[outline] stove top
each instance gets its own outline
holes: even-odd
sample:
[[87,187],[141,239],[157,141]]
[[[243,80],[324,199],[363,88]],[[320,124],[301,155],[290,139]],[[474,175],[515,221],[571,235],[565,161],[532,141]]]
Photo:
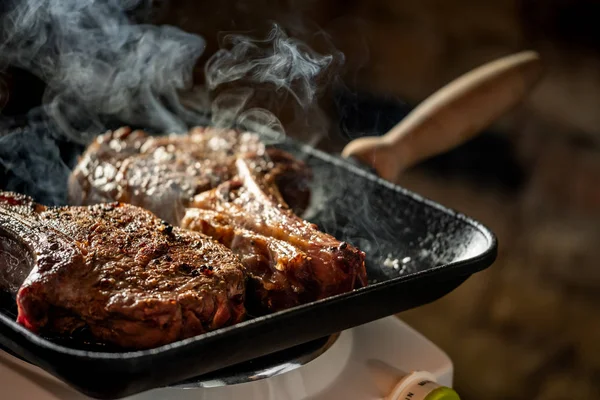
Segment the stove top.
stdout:
[[[234,399],[257,400],[294,400],[307,399],[316,400],[329,399],[364,400],[385,398],[402,375],[417,370],[430,372],[440,385],[451,386],[453,371],[452,363],[445,353],[416,331],[395,317],[391,316],[313,342],[193,379],[171,386],[128,397],[127,400],[189,399],[216,400]],[[0,385],[4,398],[16,400],[85,400],[89,399],[38,368],[4,352],[0,352]],[[381,382],[389,382],[387,389],[382,389]]]
[[[188,388],[227,386],[271,378],[300,368],[328,351],[343,334],[342,342],[346,340],[347,332],[338,334],[316,340],[246,362],[203,375],[198,378],[187,380],[171,387]],[[339,364],[340,356],[339,351],[331,350],[325,357]],[[348,351],[348,346],[338,344],[335,348],[343,348]]]

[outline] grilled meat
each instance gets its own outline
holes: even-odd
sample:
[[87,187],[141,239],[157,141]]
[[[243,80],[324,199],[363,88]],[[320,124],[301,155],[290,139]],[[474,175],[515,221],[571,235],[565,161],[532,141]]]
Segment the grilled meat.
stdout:
[[124,128],[101,135],[89,146],[71,175],[69,183],[69,198],[72,205],[88,205],[111,201],[119,201],[144,207],[170,223],[177,224],[183,216],[185,208],[194,195],[211,189],[232,178],[235,173],[235,160],[251,154],[273,159],[270,168],[277,172],[277,183],[281,185],[281,192],[293,209],[298,213],[307,206],[309,197],[308,181],[310,177],[309,170],[304,164],[283,151],[271,148],[267,150],[255,134],[199,127],[191,130],[188,134],[152,137],[143,132]]
[[[87,328],[95,339],[126,348],[151,348],[238,322],[244,317],[245,273],[239,259],[227,248],[202,234],[174,227],[136,206],[113,202],[87,207],[48,208],[34,203],[29,197],[0,191],[0,247],[4,250],[0,262],[7,265],[11,259],[21,258],[21,277],[27,276],[17,292],[18,322],[31,330],[49,334],[69,334],[80,328]],[[19,283],[12,281],[8,288]],[[14,262],[9,267],[16,268]]]
[[318,230],[316,226],[296,217],[294,211],[307,205],[309,197],[308,181],[310,174],[306,166],[284,151],[265,148],[254,134],[195,127],[188,135],[149,137],[144,132],[124,129],[102,135],[89,147],[71,177],[70,188],[72,202],[83,204],[117,200],[145,207],[175,224],[204,233],[216,239],[239,255],[251,279],[247,293],[262,310],[274,311],[348,291],[367,284],[363,252]]
[[367,284],[364,253],[352,246],[318,230],[317,226],[300,219],[288,208],[281,197],[273,175],[263,173],[266,162],[258,157],[236,160],[236,178],[222,184],[212,190],[196,196],[181,223],[182,227],[202,232],[213,237],[240,255],[251,279],[252,289],[247,292],[262,309],[274,311],[349,291]]

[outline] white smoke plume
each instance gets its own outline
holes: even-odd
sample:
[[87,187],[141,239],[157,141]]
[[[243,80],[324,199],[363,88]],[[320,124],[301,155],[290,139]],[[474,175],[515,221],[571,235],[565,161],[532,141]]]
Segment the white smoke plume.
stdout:
[[221,49],[214,54],[205,65],[205,73],[207,89],[212,95],[212,124],[219,126],[245,125],[261,126],[283,133],[284,129],[272,111],[277,111],[279,107],[291,98],[295,112],[295,118],[311,122],[313,132],[302,137],[305,142],[313,142],[325,135],[328,129],[328,121],[316,101],[319,94],[327,85],[329,79],[336,74],[344,59],[342,54],[329,45],[330,54],[319,54],[300,40],[288,36],[279,24],[273,24],[272,28],[263,40],[236,33],[223,35],[220,45]]
[[190,86],[192,69],[198,57],[202,54],[205,44],[202,38],[169,26],[133,25],[125,14],[139,5],[140,0],[21,0],[10,2],[1,20],[2,40],[0,59],[4,63],[23,68],[39,76],[48,86],[44,101],[46,111],[71,140],[85,143],[90,139],[81,134],[85,131],[96,132],[104,128],[103,118],[108,117],[130,124],[136,124],[163,131],[183,131],[187,123],[172,108],[178,109],[177,91]]
[[118,125],[127,125],[144,128],[157,133],[185,132],[192,125],[243,126],[284,133],[279,121],[272,113],[278,103],[292,97],[297,107],[297,115],[315,125],[313,136],[320,137],[327,128],[326,119],[318,107],[314,106],[320,85],[343,58],[342,54],[320,55],[298,40],[289,37],[276,24],[266,38],[255,39],[241,34],[226,34],[221,43],[222,49],[212,56],[205,68],[207,85],[203,94],[207,101],[191,105],[182,101],[182,95],[192,87],[193,70],[205,47],[205,42],[200,36],[187,33],[175,27],[132,23],[130,15],[143,15],[150,0],[8,0],[0,5],[0,71],[7,66],[19,67],[36,75],[47,85],[42,106],[30,113],[35,116],[23,130],[12,130],[12,122],[0,117],[0,146],[7,151],[0,152],[0,166],[9,171],[10,181],[4,182],[0,189],[23,188],[37,200],[55,204],[65,202],[66,178],[76,158],[63,149],[65,143],[83,148],[94,136]]

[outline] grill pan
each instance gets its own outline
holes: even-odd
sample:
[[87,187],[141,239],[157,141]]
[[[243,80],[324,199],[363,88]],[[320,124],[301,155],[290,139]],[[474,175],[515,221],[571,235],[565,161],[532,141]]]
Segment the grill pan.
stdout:
[[[173,384],[298,345],[434,301],[456,288],[472,274],[490,266],[496,258],[497,242],[493,233],[478,222],[410,192],[377,176],[375,172],[385,176],[375,162],[372,170],[349,158],[335,157],[288,139],[275,145],[308,162],[314,176],[311,204],[304,217],[317,225],[324,231],[355,245],[367,254],[366,266],[370,285],[357,290],[268,315],[253,318],[238,324],[150,350],[124,352],[88,345],[74,339],[55,340],[38,336],[16,323],[16,309],[14,297],[0,294],[0,345],[14,355],[40,367],[88,396],[104,399],[119,398],[148,390]],[[377,153],[364,144],[346,154],[363,160]]]
[[386,181],[346,160],[340,159],[298,144],[289,143],[281,147],[305,159],[318,177],[313,194],[314,203],[307,216],[324,230],[361,248],[367,255],[367,272],[370,282],[369,286],[355,291],[243,322],[239,324],[151,350],[128,352],[110,352],[90,351],[79,343],[54,342],[34,334],[15,322],[16,314],[14,299],[8,295],[0,301],[0,343],[16,355],[44,369],[89,396],[99,398],[118,398],[174,383],[316,339],[436,300],[454,289],[472,274],[491,265],[496,255],[496,240],[492,232],[477,222],[424,199]]

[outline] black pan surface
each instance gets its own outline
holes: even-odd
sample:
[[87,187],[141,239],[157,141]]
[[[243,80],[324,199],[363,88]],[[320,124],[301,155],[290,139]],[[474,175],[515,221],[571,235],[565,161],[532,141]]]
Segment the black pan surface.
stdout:
[[279,145],[307,162],[313,170],[315,178],[311,206],[304,217],[320,226],[323,230],[351,243],[366,252],[369,286],[358,290],[269,315],[253,318],[242,323],[158,348],[133,352],[120,352],[71,340],[54,340],[33,334],[15,322],[15,305],[12,296],[0,296],[0,345],[25,360],[42,368],[87,395],[98,398],[118,398],[175,383],[294,346],[434,301],[456,288],[472,274],[490,266],[496,258],[497,242],[494,234],[480,223],[383,180],[353,163],[290,141]]

